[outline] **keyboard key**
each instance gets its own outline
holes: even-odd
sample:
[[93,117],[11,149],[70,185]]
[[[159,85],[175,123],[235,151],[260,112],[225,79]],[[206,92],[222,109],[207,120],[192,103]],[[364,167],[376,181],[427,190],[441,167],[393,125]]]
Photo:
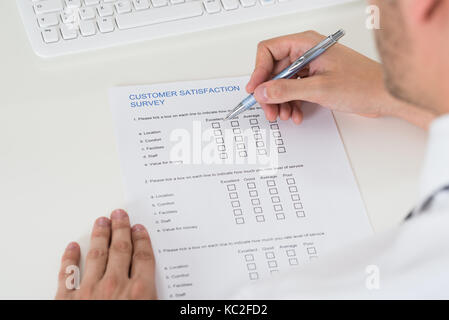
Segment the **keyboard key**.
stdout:
[[39,26],[43,28],[48,27],[55,26],[59,24],[58,18],[56,14],[47,14],[38,17],[38,22]]
[[207,12],[211,14],[220,12],[221,10],[221,6],[219,2],[219,0],[208,0],[204,2],[204,5]]
[[61,30],[62,38],[65,40],[70,40],[74,39],[78,37],[78,33],[76,28],[72,25],[63,25],[65,24],[61,25]]
[[136,10],[144,10],[149,8],[150,4],[149,5],[149,0],[133,0],[133,4]]
[[131,12],[131,4],[130,2],[126,0],[127,1],[120,1],[115,4],[116,9],[117,13],[121,14]]
[[89,6],[93,5],[97,5],[101,2],[98,0],[84,0],[85,4],[85,5]]
[[154,24],[194,17],[203,15],[203,7],[201,2],[195,1],[197,2],[190,2],[173,6],[134,12],[129,14],[119,15],[115,18],[119,29],[129,29]]
[[184,0],[171,0],[169,1],[173,4],[178,4],[183,3],[186,1]]
[[113,5],[108,4],[104,4],[97,7],[98,14],[101,16],[99,17],[112,16],[114,13],[112,6]]
[[91,7],[84,7],[86,8],[81,8],[79,12],[80,16],[82,20],[89,20],[95,18],[96,15],[94,9]]
[[264,6],[271,5],[275,3],[275,1],[273,0],[260,0],[261,4]]
[[238,8],[239,6],[238,0],[221,0],[222,4],[223,4],[223,8],[226,10],[233,10]]
[[53,43],[58,42],[59,38],[58,34],[57,29],[53,27],[54,28],[47,28],[42,31],[42,34],[44,42],[49,43]]
[[46,1],[41,1],[35,4],[34,7],[36,14],[41,14],[55,12],[62,11],[63,7],[61,0],[44,0]]
[[114,23],[113,18],[109,17],[103,17],[105,18],[100,18],[97,20],[97,24],[99,29],[101,33],[106,33],[114,31],[115,27]]
[[77,17],[75,13],[62,13],[61,16],[61,20],[63,24],[70,24],[75,22],[76,19],[77,21]]
[[159,7],[166,6],[168,4],[167,0],[151,0],[152,3],[154,7]]
[[256,4],[256,0],[240,0],[241,3],[243,7],[250,7],[255,5]]
[[66,4],[67,7],[70,8],[80,8],[81,6],[81,0],[65,0]]
[[94,35],[96,34],[96,30],[95,25],[93,21],[80,21],[80,25],[79,23],[81,35],[85,37]]

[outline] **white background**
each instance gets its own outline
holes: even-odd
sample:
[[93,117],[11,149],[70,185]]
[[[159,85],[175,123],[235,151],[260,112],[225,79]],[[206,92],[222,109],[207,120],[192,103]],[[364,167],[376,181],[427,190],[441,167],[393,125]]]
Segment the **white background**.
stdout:
[[[109,214],[110,210],[124,205],[124,195],[112,119],[106,91],[112,86],[145,84],[246,75],[252,71],[257,43],[261,40],[285,34],[314,29],[327,35],[342,27],[348,32],[341,42],[375,59],[375,47],[371,32],[365,28],[365,3],[362,1],[337,7],[163,39],[94,52],[47,60],[40,59],[31,51],[15,2],[14,0],[0,1],[0,100],[0,203],[1,207],[0,238],[0,298],[53,298],[60,257],[68,241],[79,240],[85,249],[91,226],[96,217]],[[414,205],[418,187],[419,173],[425,149],[426,132],[396,119],[369,119],[337,113],[335,117],[373,225],[377,233],[399,222]]]

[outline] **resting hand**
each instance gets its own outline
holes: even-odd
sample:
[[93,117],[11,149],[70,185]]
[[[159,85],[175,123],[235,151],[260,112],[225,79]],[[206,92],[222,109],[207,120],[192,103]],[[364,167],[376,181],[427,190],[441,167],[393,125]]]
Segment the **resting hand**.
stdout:
[[71,274],[66,272],[69,266],[79,266],[80,254],[80,248],[78,244],[73,242],[68,245],[63,255],[59,277],[59,281],[56,299],[156,299],[155,278],[155,262],[149,236],[145,228],[141,225],[134,225],[131,229],[129,218],[126,212],[122,210],[115,210],[111,215],[111,219],[104,217],[97,219],[94,225],[91,237],[90,249],[86,258],[84,273],[78,289],[70,289]]

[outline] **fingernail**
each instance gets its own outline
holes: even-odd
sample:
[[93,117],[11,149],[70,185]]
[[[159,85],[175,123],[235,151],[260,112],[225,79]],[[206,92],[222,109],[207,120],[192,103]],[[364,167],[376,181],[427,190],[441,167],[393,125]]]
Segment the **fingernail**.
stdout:
[[72,242],[68,244],[67,249],[67,250],[71,250],[77,248],[78,246],[79,245],[75,242]]
[[122,219],[127,217],[127,213],[123,210],[122,209],[118,209],[114,211],[111,214],[111,219]]
[[109,219],[105,217],[102,217],[96,220],[98,221],[96,222],[97,226],[104,227],[110,226],[110,221]]
[[133,232],[136,232],[145,230],[145,229],[142,225],[138,224],[137,224],[133,226],[132,229]]
[[263,85],[256,88],[254,94],[256,98],[259,102],[264,102],[268,100],[267,94],[267,90],[266,86]]

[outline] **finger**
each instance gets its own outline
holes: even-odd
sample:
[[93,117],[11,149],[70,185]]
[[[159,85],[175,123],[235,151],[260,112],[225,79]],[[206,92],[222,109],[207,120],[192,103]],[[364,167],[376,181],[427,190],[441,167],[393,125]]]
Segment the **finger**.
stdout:
[[302,102],[300,101],[294,101],[290,103],[293,105],[292,114],[292,119],[294,123],[298,125],[302,123],[303,119],[303,113],[301,109],[301,106]]
[[284,36],[259,42],[256,57],[256,63],[254,71],[246,88],[248,92],[253,92],[258,85],[268,80],[269,76],[273,73],[274,66],[274,62],[290,56],[290,60],[298,58],[303,53],[324,37],[313,31],[306,31],[308,32]]
[[132,231],[133,253],[131,271],[131,278],[142,278],[146,281],[153,282],[154,280],[155,266],[155,261],[150,239],[147,231],[144,226],[139,224],[133,226]]
[[286,79],[272,80],[264,83],[257,87],[254,93],[255,98],[259,103],[272,104],[277,104],[297,100],[307,101],[317,103],[319,103],[326,91],[326,87],[325,76],[321,75],[315,75],[315,76],[299,79]]
[[275,104],[270,104],[272,105],[266,104],[260,104],[265,113],[267,120],[271,122],[276,120],[279,114],[279,105]]
[[119,209],[112,212],[111,217],[112,232],[108,258],[105,275],[110,274],[116,279],[120,280],[129,277],[132,249],[130,223],[128,215],[124,210]]
[[290,103],[287,102],[285,103],[280,104],[279,112],[280,114],[280,119],[285,121],[289,119],[292,113],[292,108],[290,104]]
[[71,294],[76,287],[79,281],[79,275],[80,248],[76,242],[71,242],[66,248],[61,261],[61,265],[58,277],[58,288],[56,296],[56,299],[65,299],[69,298]]
[[105,217],[100,217],[95,221],[91,236],[90,244],[90,248],[86,258],[85,268],[82,283],[85,284],[94,284],[102,278],[105,272],[108,256],[108,252],[111,233],[111,221]]
[[271,75],[270,74],[270,78],[272,78],[276,75],[278,74],[286,68],[291,65],[292,62],[291,62],[289,57],[286,57],[280,61],[278,61],[275,65],[274,69]]

